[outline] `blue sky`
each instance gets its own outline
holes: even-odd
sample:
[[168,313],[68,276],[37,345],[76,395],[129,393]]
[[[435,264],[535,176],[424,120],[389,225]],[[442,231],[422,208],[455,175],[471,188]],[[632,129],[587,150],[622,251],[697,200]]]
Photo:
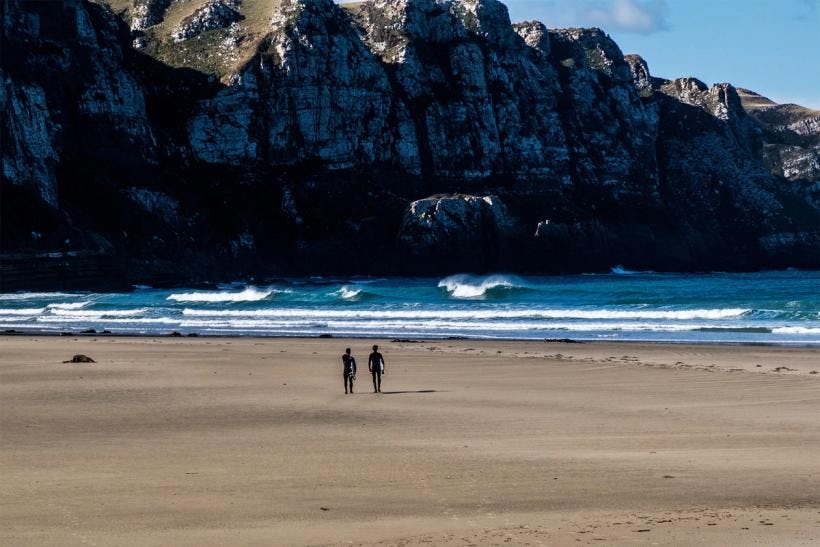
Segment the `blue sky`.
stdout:
[[754,90],[779,102],[793,102],[820,109],[820,0],[506,0],[512,21],[536,19],[551,27],[582,26],[599,26],[610,34],[625,53],[638,53],[646,59],[652,74],[662,77],[694,76],[708,83],[727,82]]

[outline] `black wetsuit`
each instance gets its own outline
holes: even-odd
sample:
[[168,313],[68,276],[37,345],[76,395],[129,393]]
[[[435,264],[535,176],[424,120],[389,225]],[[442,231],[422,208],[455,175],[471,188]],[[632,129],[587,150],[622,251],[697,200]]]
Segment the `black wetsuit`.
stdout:
[[369,359],[368,366],[373,377],[374,392],[381,392],[380,385],[381,387],[381,380],[384,364],[384,360],[382,354],[376,351],[370,354]]
[[345,393],[348,393],[348,388],[350,393],[353,393],[353,383],[356,372],[356,363],[354,357],[346,353],[342,355],[343,367],[343,378],[345,389]]

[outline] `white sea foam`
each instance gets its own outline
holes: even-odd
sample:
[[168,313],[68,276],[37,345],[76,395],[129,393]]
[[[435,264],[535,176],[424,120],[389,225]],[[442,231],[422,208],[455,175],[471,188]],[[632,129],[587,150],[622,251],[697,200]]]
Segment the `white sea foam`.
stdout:
[[180,319],[165,317],[148,318],[144,317],[109,317],[105,316],[77,317],[72,318],[63,316],[41,316],[36,318],[36,323],[61,324],[66,324],[79,323],[83,324],[96,323],[100,323],[105,325],[112,324],[148,324],[175,325],[180,323]]
[[675,310],[614,310],[608,309],[590,310],[568,309],[533,309],[503,310],[486,309],[474,310],[466,309],[450,310],[343,310],[286,308],[280,309],[235,310],[209,310],[185,308],[182,315],[205,317],[298,317],[327,318],[434,319],[534,319],[655,320],[723,319],[741,316],[751,310],[738,308]]
[[[29,320],[33,319],[34,317],[25,316],[21,316],[0,316],[0,323],[10,323]],[[8,325],[4,325],[4,327],[6,326]]]
[[172,294],[166,299],[181,302],[246,302],[263,300],[276,292],[272,289],[265,289],[261,290],[255,287],[247,287],[241,291],[236,292],[226,291],[208,291]]
[[64,303],[57,303],[50,304],[46,307],[51,310],[76,310],[82,308],[92,303],[89,300],[84,302]]
[[526,288],[525,282],[516,276],[499,274],[482,277],[473,276],[465,274],[458,274],[442,279],[438,284],[438,288],[444,288],[453,298],[466,299],[480,299],[485,297],[488,291],[498,288]]
[[811,327],[789,326],[785,326],[781,327],[776,327],[772,329],[772,333],[777,334],[815,334],[820,335],[820,327]]
[[696,329],[700,326],[648,323],[575,323],[553,322],[540,323],[514,322],[390,321],[377,321],[361,320],[339,321],[330,320],[324,321],[257,319],[225,318],[221,319],[193,319],[180,322],[181,328],[227,328],[240,330],[251,329],[283,330],[300,329],[326,329],[367,333],[402,332],[409,329],[421,332],[444,331],[451,333],[511,332],[562,331],[587,332],[606,331],[631,331],[682,332]]
[[51,312],[55,318],[71,319],[76,318],[95,318],[118,317],[134,317],[142,315],[148,312],[148,308],[140,308],[136,309],[124,309],[102,310],[87,310],[65,309],[52,309]]
[[37,315],[45,311],[45,308],[26,308],[24,309],[0,309],[0,316],[30,316]]
[[0,294],[0,300],[26,300],[37,299],[60,298],[69,298],[79,296],[75,294],[56,292],[27,292],[25,293],[10,293]]

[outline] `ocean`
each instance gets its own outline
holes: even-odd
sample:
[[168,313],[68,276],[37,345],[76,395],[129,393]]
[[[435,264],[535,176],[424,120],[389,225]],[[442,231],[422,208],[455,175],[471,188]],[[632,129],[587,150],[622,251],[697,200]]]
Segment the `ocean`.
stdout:
[[157,289],[138,285],[131,292],[111,293],[77,292],[37,292],[0,294],[0,331],[62,333],[94,329],[124,335],[163,335],[175,331],[183,334],[261,336],[337,336],[428,339],[454,337],[509,339],[571,338],[577,340],[780,343],[820,345],[820,272],[792,271],[744,273],[677,274],[627,271],[618,267],[608,274],[538,277],[499,274],[480,276],[463,274],[440,278],[291,278],[262,283],[239,282],[217,285],[210,289]]

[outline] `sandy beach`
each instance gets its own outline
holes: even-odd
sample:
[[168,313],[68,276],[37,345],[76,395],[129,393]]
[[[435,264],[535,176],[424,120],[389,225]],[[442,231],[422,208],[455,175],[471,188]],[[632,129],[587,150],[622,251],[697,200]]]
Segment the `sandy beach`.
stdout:
[[[388,364],[382,394],[373,394],[365,364],[370,340],[311,339],[48,337],[0,337],[0,468],[1,472],[0,543],[7,545],[301,545],[305,544],[454,545],[704,545],[818,545],[820,536],[820,349],[759,346],[513,342],[454,340],[418,342],[379,341]],[[344,395],[339,355],[350,345],[361,367],[355,395]],[[97,363],[63,363],[79,352],[91,356]]]

